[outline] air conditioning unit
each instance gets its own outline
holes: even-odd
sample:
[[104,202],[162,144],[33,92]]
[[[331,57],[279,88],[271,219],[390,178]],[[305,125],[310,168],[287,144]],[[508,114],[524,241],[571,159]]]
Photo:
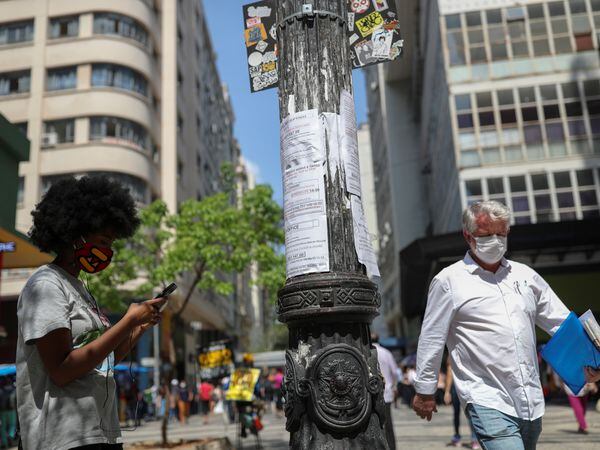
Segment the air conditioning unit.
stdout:
[[49,133],[44,133],[42,136],[41,143],[41,147],[43,148],[47,148],[56,146],[58,142],[58,136],[56,132],[51,132]]

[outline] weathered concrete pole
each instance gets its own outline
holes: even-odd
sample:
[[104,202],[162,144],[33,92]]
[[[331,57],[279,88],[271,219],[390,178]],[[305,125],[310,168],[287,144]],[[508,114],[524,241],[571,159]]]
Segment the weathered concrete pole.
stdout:
[[[375,285],[369,280],[355,250],[352,215],[344,165],[335,155],[341,153],[326,135],[323,146],[326,154],[324,165],[324,180],[328,237],[329,272],[303,274],[289,278],[279,293],[278,306],[279,320],[287,324],[289,331],[289,348],[286,354],[285,382],[284,386],[287,429],[291,432],[290,445],[292,449],[388,449],[383,430],[384,415],[383,380],[378,370],[377,355],[370,341],[370,325],[381,302]],[[346,32],[346,0],[278,0],[279,90],[280,117],[282,121],[295,112],[317,110],[320,116],[340,114],[340,96],[344,90],[352,94],[351,63]]]

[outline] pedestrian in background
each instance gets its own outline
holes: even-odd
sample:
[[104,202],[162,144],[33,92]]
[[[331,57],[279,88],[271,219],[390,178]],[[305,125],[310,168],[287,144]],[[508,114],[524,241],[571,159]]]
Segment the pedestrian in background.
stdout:
[[[447,405],[452,405],[453,409],[453,418],[454,434],[448,446],[459,447],[463,446],[461,442],[462,438],[460,432],[460,424],[461,408],[460,401],[454,383],[451,365],[449,359],[447,363],[446,380],[444,396],[444,403]],[[471,432],[471,441],[470,445],[471,449],[480,449],[477,438],[470,421],[468,417],[467,419],[468,424]]]
[[563,387],[568,397],[569,403],[572,409],[579,427],[577,431],[580,434],[589,434],[586,418],[587,405],[590,395],[594,395],[599,391],[595,383],[587,383],[584,387],[581,392],[576,395],[563,383]]
[[379,367],[384,379],[385,384],[384,389],[385,415],[384,431],[390,450],[395,450],[396,446],[394,432],[394,426],[391,413],[391,404],[394,400],[396,385],[398,381],[396,372],[397,364],[391,352],[387,349],[379,345],[379,336],[375,333],[371,333],[371,341],[377,352],[378,361]]
[[172,379],[169,391],[169,421],[178,419],[178,411],[179,389],[179,384],[177,379]]
[[191,393],[188,387],[186,381],[182,380],[179,385],[178,407],[179,415],[179,421],[183,424],[187,424],[187,420],[189,415],[189,409],[191,401]]
[[[444,346],[448,347],[457,394],[468,415],[482,447],[491,450],[534,450],[541,431],[541,418],[544,412],[544,401],[537,362],[535,324],[553,335],[570,312],[543,279],[534,270],[523,264],[505,259],[511,214],[508,207],[494,200],[470,204],[463,213],[463,234],[469,249],[464,259],[444,269],[432,279],[418,346],[416,392],[413,408],[420,417],[431,420],[433,413],[437,411],[434,397]],[[600,371],[591,374],[600,378]]]
[[203,380],[200,385],[198,390],[199,394],[201,407],[201,411],[203,416],[203,423],[208,425],[209,417],[211,411],[212,393],[213,395],[214,386],[206,380]]
[[26,450],[71,449],[93,444],[103,448],[122,448],[113,370],[115,364],[124,358],[146,330],[160,320],[159,309],[165,299],[156,299],[131,304],[124,317],[113,326],[99,308],[91,292],[79,278],[82,271],[92,274],[102,271],[110,264],[113,253],[112,247],[115,240],[132,236],[139,224],[135,203],[127,188],[104,176],[84,177],[77,179],[70,177],[53,184],[32,213],[33,226],[30,232],[31,241],[42,251],[57,255],[52,263],[41,266],[31,275],[20,294],[17,305],[18,331],[16,360],[17,370],[17,399],[22,445]]
[[276,417],[281,418],[283,415],[283,403],[282,386],[284,377],[283,372],[281,368],[277,368],[273,377],[272,382],[273,396],[275,404],[275,409]]

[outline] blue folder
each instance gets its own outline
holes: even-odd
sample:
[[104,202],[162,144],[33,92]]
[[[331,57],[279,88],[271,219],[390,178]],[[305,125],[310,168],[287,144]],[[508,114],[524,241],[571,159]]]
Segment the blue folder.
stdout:
[[589,366],[593,368],[600,368],[600,352],[589,337],[580,321],[575,313],[571,312],[550,340],[545,346],[542,351],[542,356],[570,389],[575,394],[579,393],[586,383],[584,372],[584,367]]

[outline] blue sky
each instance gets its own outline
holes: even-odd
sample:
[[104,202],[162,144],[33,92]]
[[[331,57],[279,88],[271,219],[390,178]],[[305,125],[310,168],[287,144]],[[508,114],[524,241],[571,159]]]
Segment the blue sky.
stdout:
[[[244,156],[250,163],[258,176],[258,181],[271,184],[275,192],[274,198],[282,203],[281,173],[279,163],[279,119],[277,90],[273,89],[252,94],[250,90],[247,69],[247,59],[243,36],[242,5],[253,2],[249,0],[203,0],[207,21],[211,34],[212,42],[217,58],[217,64],[222,81],[228,86],[235,115],[235,135],[239,141]],[[361,71],[355,69],[354,76],[355,101],[358,123],[366,122],[366,101],[364,77]]]

